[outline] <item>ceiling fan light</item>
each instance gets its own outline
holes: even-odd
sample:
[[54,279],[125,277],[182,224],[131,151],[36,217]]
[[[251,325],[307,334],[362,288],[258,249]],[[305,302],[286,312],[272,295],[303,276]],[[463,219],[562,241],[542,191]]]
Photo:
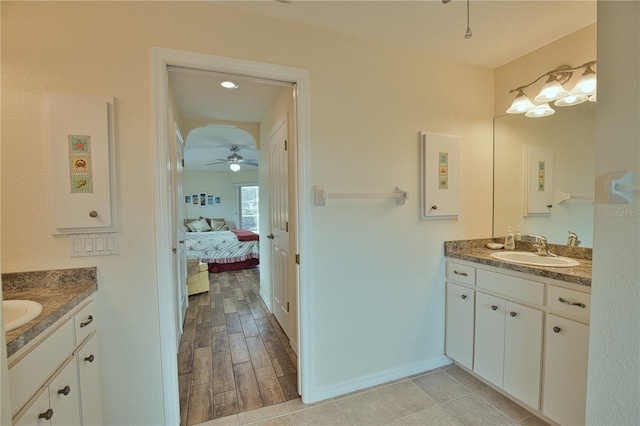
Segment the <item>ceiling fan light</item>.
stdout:
[[517,95],[513,102],[509,108],[506,112],[509,114],[516,114],[525,113],[535,108],[535,106],[528,97],[522,90],[519,90]]
[[569,92],[557,81],[553,75],[551,75],[543,87],[540,92],[534,99],[538,102],[550,102],[567,96]]
[[549,105],[548,103],[544,103],[535,107],[535,108],[531,110],[526,113],[525,114],[526,117],[534,118],[538,118],[552,115],[556,112]]
[[238,84],[232,81],[223,81],[219,84],[223,87],[227,89],[236,89],[240,86]]
[[597,87],[597,83],[596,74],[591,68],[592,67],[587,67],[582,75],[577,82],[572,91],[586,95],[590,95],[595,93]]
[[588,99],[587,95],[586,95],[572,91],[568,95],[563,98],[556,100],[554,103],[555,106],[568,106],[577,105],[587,101]]
[[231,163],[229,167],[231,171],[235,172],[239,171],[241,167],[240,164],[236,163]]

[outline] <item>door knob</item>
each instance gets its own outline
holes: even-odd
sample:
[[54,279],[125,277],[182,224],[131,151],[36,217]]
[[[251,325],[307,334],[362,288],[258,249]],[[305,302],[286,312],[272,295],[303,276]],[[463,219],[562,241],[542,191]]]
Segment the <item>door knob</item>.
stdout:
[[274,235],[272,234],[270,234],[266,236],[268,237],[266,238],[270,239],[274,239]]

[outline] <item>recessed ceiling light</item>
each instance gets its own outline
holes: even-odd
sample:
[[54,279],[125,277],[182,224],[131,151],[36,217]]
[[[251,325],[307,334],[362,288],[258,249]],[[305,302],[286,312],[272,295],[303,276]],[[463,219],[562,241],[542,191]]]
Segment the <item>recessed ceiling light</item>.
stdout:
[[239,87],[239,85],[232,81],[224,81],[220,83],[221,86],[228,89],[235,89]]

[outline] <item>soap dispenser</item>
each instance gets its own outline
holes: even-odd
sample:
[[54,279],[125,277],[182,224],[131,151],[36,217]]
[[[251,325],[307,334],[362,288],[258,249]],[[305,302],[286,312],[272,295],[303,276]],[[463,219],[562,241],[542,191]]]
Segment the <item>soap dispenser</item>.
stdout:
[[515,241],[521,241],[522,237],[521,234],[520,227],[516,227],[516,230],[514,236]]
[[505,250],[515,250],[515,241],[514,234],[510,226],[508,226],[507,231],[505,238],[505,241],[504,246]]

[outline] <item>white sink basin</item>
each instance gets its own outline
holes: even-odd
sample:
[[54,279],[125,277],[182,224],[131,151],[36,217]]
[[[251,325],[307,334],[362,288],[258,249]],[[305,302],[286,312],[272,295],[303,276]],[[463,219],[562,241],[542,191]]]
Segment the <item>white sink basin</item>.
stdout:
[[41,304],[37,302],[28,300],[3,300],[2,305],[4,325],[5,331],[10,331],[23,325],[35,318],[42,312],[43,308]]
[[579,265],[579,262],[573,259],[564,257],[558,257],[540,256],[531,252],[518,252],[516,251],[512,252],[507,251],[492,253],[491,257],[507,262],[526,265],[544,267],[574,267]]

